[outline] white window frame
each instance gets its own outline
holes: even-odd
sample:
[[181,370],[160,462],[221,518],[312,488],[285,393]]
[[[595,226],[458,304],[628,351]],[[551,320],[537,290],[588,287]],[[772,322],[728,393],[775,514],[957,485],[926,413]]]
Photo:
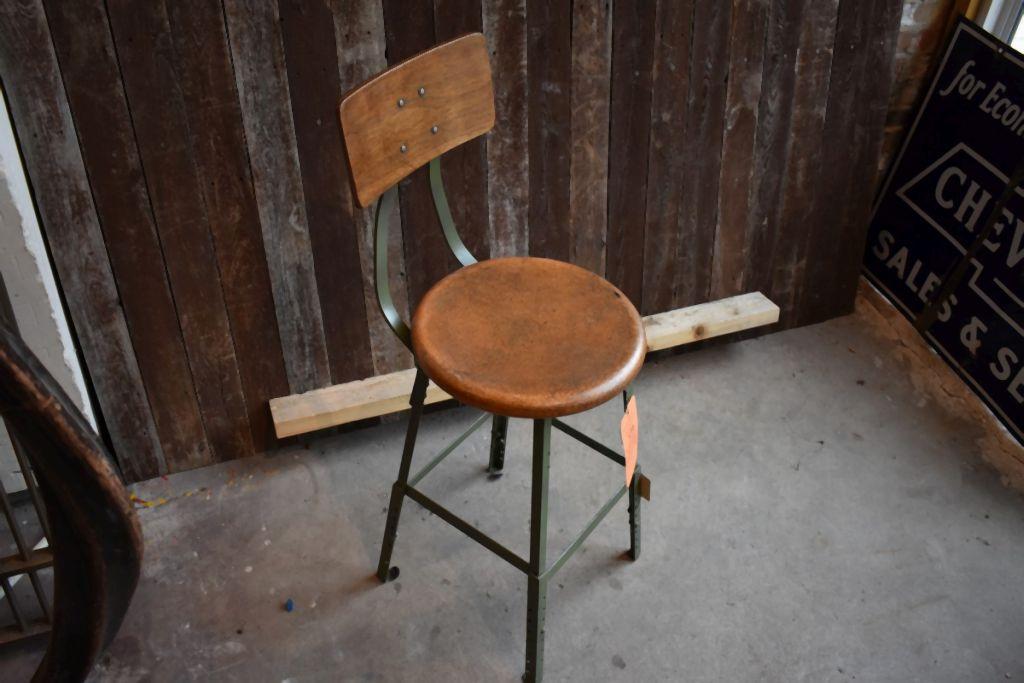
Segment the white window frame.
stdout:
[[1024,6],[1024,0],[991,0],[983,3],[978,16],[979,23],[988,31],[1005,42],[1009,43],[1013,40],[1013,35],[1021,16],[1021,11]]

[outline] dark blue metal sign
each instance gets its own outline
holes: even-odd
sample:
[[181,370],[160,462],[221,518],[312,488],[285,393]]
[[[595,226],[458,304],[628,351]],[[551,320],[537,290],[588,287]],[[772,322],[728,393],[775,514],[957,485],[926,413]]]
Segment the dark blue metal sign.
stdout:
[[919,328],[930,343],[980,396],[1018,439],[1024,442],[1024,190],[1018,189],[1024,170],[1024,57],[971,23],[962,19],[956,26],[935,77],[879,197],[870,226],[864,259],[866,276]]

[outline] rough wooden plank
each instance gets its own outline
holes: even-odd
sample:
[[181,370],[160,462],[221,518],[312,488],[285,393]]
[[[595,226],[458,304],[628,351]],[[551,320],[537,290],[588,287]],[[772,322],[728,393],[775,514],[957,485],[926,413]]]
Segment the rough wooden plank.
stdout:
[[759,123],[758,117],[762,86],[762,77],[768,9],[768,0],[733,0],[732,23],[729,54],[730,59],[723,140],[717,227],[713,254],[710,298],[715,299],[735,295],[743,290],[753,196],[759,181],[754,174],[755,139]]
[[100,0],[70,3],[46,1],[46,12],[80,146],[132,342],[169,472],[183,470],[213,461],[207,441],[192,376],[168,280],[140,160],[104,5]]
[[648,154],[641,313],[652,313],[672,309],[679,253],[690,248],[689,244],[680,245],[682,213],[691,211],[696,198],[683,192],[687,166],[694,163],[691,157],[699,142],[690,135],[686,127],[690,86],[692,29],[695,3],[690,1],[663,0],[657,4],[655,57],[653,66],[651,118]]
[[777,243],[773,249],[772,295],[785,312],[783,324],[792,324],[797,313],[796,307],[809,259],[814,258],[808,251],[809,241],[814,229],[829,221],[823,207],[834,205],[832,198],[819,194],[817,184],[822,172],[822,151],[831,143],[823,137],[838,6],[839,0],[817,0],[805,8],[800,26],[800,37],[795,66],[795,85],[792,121],[788,144],[786,167],[782,191],[779,229],[775,232]]
[[[800,0],[733,0],[728,8],[719,3],[696,3],[698,13],[691,22],[701,35],[694,34],[694,55],[686,70],[714,79],[729,74],[728,88],[698,90],[695,78],[682,99],[667,95],[670,79],[653,79],[651,109],[645,113],[652,132],[639,153],[646,156],[641,172],[633,173],[617,164],[616,155],[626,159],[635,153],[628,145],[609,145],[610,137],[603,139],[612,157],[609,171],[618,178],[606,178],[611,186],[627,177],[633,183],[646,172],[644,195],[619,205],[629,209],[628,221],[641,220],[642,230],[632,232],[632,241],[610,235],[615,242],[608,256],[621,262],[636,258],[637,244],[642,248],[645,264],[629,271],[629,277],[641,277],[644,311],[658,310],[680,303],[656,304],[662,286],[650,286],[660,275],[647,267],[661,258],[670,274],[693,279],[691,283],[675,282],[666,290],[675,296],[687,291],[699,292],[709,279],[713,296],[760,287],[772,287],[785,299],[797,303],[786,310],[802,312],[786,322],[808,322],[840,312],[844,286],[856,279],[857,258],[850,257],[847,242],[858,242],[857,220],[845,201],[838,221],[827,224],[821,220],[821,203],[809,207],[805,200],[863,192],[862,161],[870,157],[874,134],[866,122],[875,113],[879,94],[887,85],[876,74],[888,72],[892,57],[876,39],[894,36],[893,5],[877,0],[856,6],[849,0],[840,0],[845,17],[839,28],[851,46],[830,61],[821,47],[827,40],[813,17],[827,18],[827,9],[835,0],[818,4]],[[279,207],[275,212],[286,220],[260,226],[254,190],[238,189],[260,180],[250,177],[244,145],[243,117],[282,121],[284,126],[270,126],[281,142],[276,143],[275,159],[293,159],[291,172],[264,176],[275,184],[297,187],[302,213],[314,221],[312,245],[307,237],[307,281],[319,281],[317,289],[321,289],[326,277],[336,277],[334,254],[326,254],[332,247],[317,246],[314,198],[303,193],[302,183],[336,192],[330,202],[333,226],[328,238],[337,242],[347,220],[352,220],[352,240],[362,278],[352,279],[361,295],[344,303],[362,308],[371,331],[358,331],[370,338],[369,346],[372,358],[354,377],[406,367],[411,358],[393,339],[376,310],[371,281],[369,213],[348,208],[346,193],[346,178],[329,170],[327,163],[315,168],[308,164],[314,144],[304,145],[303,139],[316,141],[328,150],[337,131],[332,119],[329,132],[316,125],[317,97],[333,101],[332,73],[322,77],[327,86],[301,95],[298,84],[315,80],[306,76],[306,64],[338,71],[338,92],[385,68],[382,0],[337,0],[324,7],[325,0],[300,4],[286,0],[284,32],[295,29],[284,45],[272,0],[254,8],[246,2],[243,10],[228,15],[236,21],[261,22],[266,30],[250,42],[259,62],[279,65],[275,81],[266,78],[251,86],[259,95],[241,93],[243,110],[234,87],[221,87],[222,74],[252,81],[260,80],[243,60],[236,60],[238,74],[228,70],[231,55],[224,48],[224,18],[216,3],[204,4],[193,0],[189,3],[166,3],[174,44],[170,83],[176,83],[185,102],[191,146],[209,226],[224,290],[223,296],[238,359],[248,416],[257,432],[256,417],[262,416],[265,426],[271,422],[262,401],[289,390],[268,393],[266,386],[254,389],[262,373],[256,362],[262,348],[270,348],[268,367],[283,375],[284,360],[275,315],[295,309],[289,305],[273,307],[273,294],[296,297],[276,282],[273,290],[264,260],[261,229],[277,239],[292,238],[284,226],[291,214]],[[481,240],[493,255],[526,252],[529,233],[530,136],[536,149],[539,127],[528,133],[531,115],[525,108],[531,94],[555,103],[570,102],[558,123],[569,128],[557,141],[568,146],[568,171],[551,192],[547,183],[533,190],[547,196],[533,199],[535,216],[543,213],[545,222],[557,215],[559,202],[570,208],[555,240],[568,240],[569,252],[558,256],[582,262],[583,257],[600,272],[602,219],[584,222],[585,211],[607,215],[616,200],[609,194],[603,207],[597,197],[602,190],[601,181],[579,181],[581,170],[587,163],[595,179],[605,170],[598,153],[591,150],[600,147],[602,134],[615,136],[616,124],[625,121],[608,108],[606,125],[587,123],[601,116],[601,78],[609,79],[606,61],[603,74],[600,61],[607,58],[608,33],[601,45],[601,29],[620,37],[614,69],[620,90],[633,87],[634,74],[618,68],[633,55],[649,53],[653,64],[661,65],[665,52],[678,48],[679,38],[691,28],[681,19],[690,3],[663,2],[652,19],[653,3],[617,3],[616,14],[627,17],[626,28],[609,26],[609,3],[566,3],[551,7],[530,1],[530,52],[535,59],[530,71],[542,74],[527,89],[527,0],[481,0],[482,9],[471,0],[417,0],[413,3],[388,0],[389,31],[401,33],[400,40],[392,35],[390,55],[392,62],[463,30],[482,26],[488,36],[497,93],[498,125],[486,142],[487,168],[468,175],[458,160],[445,159],[445,173],[460,229],[480,256],[484,255],[472,241]],[[413,228],[435,246],[414,253],[428,263],[426,269],[413,267],[421,276],[421,291],[453,266],[433,218],[433,206],[424,182],[422,216],[432,222],[425,229]],[[667,141],[681,146],[684,163],[678,173],[662,171],[655,157],[658,124],[664,124]],[[724,109],[721,160],[717,176],[722,188],[708,192],[706,183],[717,174],[706,169],[715,163],[713,111],[719,106]],[[660,221],[656,213],[681,215],[672,234],[677,247],[666,252],[659,251],[651,225],[672,225],[671,221]],[[402,260],[404,244],[400,230],[392,230],[392,267],[400,306],[404,289]],[[244,225],[249,231],[238,233],[257,240],[256,251],[249,242],[235,259],[223,247],[237,240],[231,233]],[[247,263],[254,274],[263,268],[265,290],[247,299],[253,287],[259,288],[260,277],[233,277]],[[472,233],[481,223],[462,216],[463,211],[477,215],[481,198],[486,204],[487,225],[481,234]],[[713,258],[708,254],[708,234],[698,227],[717,215]],[[838,86],[822,76],[826,61],[847,73]],[[819,185],[800,185],[796,177],[813,177],[818,163],[828,173],[818,173]],[[110,254],[120,287],[132,287],[121,279],[115,254],[122,245],[110,245]],[[243,302],[250,300],[264,305],[259,314],[245,317]],[[267,115],[260,97],[275,99],[277,114]],[[554,199],[556,212],[538,211],[536,202]],[[328,354],[325,339],[324,356],[329,367],[350,360]],[[813,139],[829,140],[830,144],[815,157]],[[826,91],[831,99],[823,119],[818,107]],[[320,312],[329,335],[330,327],[327,298]],[[125,300],[129,329],[135,339],[128,296]],[[689,227],[698,230],[695,242],[682,236]],[[569,95],[557,86],[568,72]],[[240,206],[242,217],[233,223],[232,204]],[[534,171],[534,176],[556,176],[546,167]],[[636,26],[651,22],[647,40]],[[242,8],[240,0],[228,0],[229,7]],[[584,97],[586,87],[592,87],[596,97]],[[570,48],[567,60],[559,50],[567,44]],[[430,250],[434,248],[445,256],[438,261]],[[294,269],[277,268],[295,279]],[[535,245],[545,241],[547,236],[535,235]],[[232,47],[237,51],[238,37],[232,33]],[[256,319],[271,320],[269,325],[256,325]],[[643,104],[630,101],[629,106],[642,110]],[[693,129],[711,131],[710,135],[695,134]],[[568,204],[561,199],[568,183]],[[76,12],[81,8],[75,7],[53,11]],[[853,273],[836,277],[837,269]],[[807,272],[802,274],[799,267],[805,260]],[[613,222],[613,230],[621,230],[622,224]],[[806,225],[821,226],[808,233]],[[323,27],[332,23],[333,35]],[[217,157],[231,158],[219,165]],[[401,207],[409,215],[408,201]],[[767,31],[766,16],[773,18]],[[580,236],[589,241],[581,248]],[[688,265],[682,257],[696,259]],[[724,44],[728,59],[721,57]],[[311,305],[319,308],[315,295]],[[663,28],[668,21],[676,28]],[[624,29],[629,39],[620,39]],[[313,268],[325,262],[328,268]],[[216,32],[221,32],[219,49]],[[718,106],[714,98],[724,98]],[[732,26],[723,33],[721,26]],[[263,336],[253,333],[262,328]]]
[[193,377],[206,433],[216,459],[225,460],[248,456],[254,450],[217,263],[191,147],[186,107],[178,89],[165,86],[176,79],[173,64],[174,49],[164,5],[114,0],[108,3],[109,18],[136,131],[140,154],[170,282]]
[[87,364],[113,448],[125,477],[133,481],[158,475],[167,469],[119,300],[48,29],[41,3],[37,0],[0,3],[0,67],[15,129],[74,328]]
[[[427,168],[423,167],[399,183],[401,222],[404,239],[407,285],[410,307],[413,311],[420,299],[432,285],[456,268],[458,264],[446,245],[434,207],[427,174]],[[392,66],[435,44],[434,13],[432,0],[384,0],[383,7],[388,66]]]
[[496,125],[487,140],[487,164],[489,223],[491,256],[528,255],[529,162],[527,124],[527,81],[526,0],[482,0],[483,25],[491,55],[492,77],[495,93]]
[[571,88],[572,70],[571,37],[572,17],[570,3],[544,0],[527,0],[527,123],[529,163],[529,255],[567,260],[570,256],[569,221],[569,194],[571,131]]
[[293,391],[302,391],[330,384],[330,369],[318,294],[295,138],[277,9],[273,0],[225,0],[224,5],[230,45],[255,190],[289,383]]
[[255,450],[262,451],[274,445],[273,427],[265,402],[288,388],[288,383],[253,186],[222,8],[204,0],[184,0],[166,5],[174,42],[176,71],[189,123],[194,160],[214,246]]
[[[338,51],[337,61],[342,91],[346,92],[386,68],[382,7],[379,0],[342,0],[332,4],[336,46]],[[373,222],[371,209],[359,209],[350,191],[342,195],[345,216],[351,216],[358,241],[364,305],[367,317],[375,374],[383,374],[409,367],[412,362],[411,355],[393,333],[379,309],[374,288],[373,271]],[[405,275],[403,236],[400,219],[400,212],[396,210],[391,218],[389,237],[389,271],[391,290],[396,307],[405,320],[410,320]],[[347,165],[343,164],[337,182],[346,188],[350,188]]]
[[[270,408],[279,438],[284,438],[338,425],[397,412],[407,409],[417,369],[408,369],[389,374],[351,382],[309,392],[275,399],[270,402]],[[425,403],[429,404],[452,398],[431,381],[428,385]]]
[[831,203],[826,221],[817,226],[807,251],[815,256],[808,266],[797,323],[807,324],[852,311],[877,173],[877,167],[892,76],[891,61],[899,26],[902,4],[899,0],[874,0],[870,2],[840,0],[824,138],[830,142],[823,152],[821,183],[818,192],[823,197],[842,198],[842,202]]
[[780,308],[760,292],[754,292],[647,316],[643,319],[649,351],[655,351],[772,324],[779,320]]
[[[407,409],[416,370],[412,369],[299,394],[272,399],[270,406],[279,437],[292,436]],[[645,317],[644,324],[650,350],[654,351],[775,323],[779,316],[779,308],[761,294],[756,292]],[[452,398],[431,382],[428,386],[426,402],[432,403]]]
[[[481,136],[445,153],[442,165],[443,177],[453,217],[460,235],[472,254],[479,260],[490,256],[490,238],[487,181],[487,151],[486,138]],[[481,32],[483,28],[481,0],[434,0],[435,38],[438,43],[454,39],[467,33]]]
[[334,113],[343,93],[338,66],[333,14],[324,0],[280,0],[281,25],[290,94],[317,284],[333,383],[343,382],[372,374],[372,360],[364,299],[356,295],[362,287],[357,228],[344,196],[350,193],[349,186],[339,181],[343,177],[344,151]]
[[651,110],[652,73],[655,45],[656,3],[616,2],[613,6],[613,22],[609,159],[607,248],[606,277],[623,291],[637,307],[642,304],[645,215]]
[[728,53],[731,22],[731,4],[727,2],[696,2],[691,55],[690,91],[687,99],[686,139],[692,146],[687,150],[682,192],[687,204],[680,218],[680,237],[676,246],[672,307],[686,306],[706,301],[709,295],[717,216],[729,57]]
[[602,276],[605,272],[605,242],[607,223],[608,135],[609,121],[611,58],[611,6],[609,2],[573,2],[572,32],[571,135],[569,231],[571,244],[571,261]]
[[771,0],[767,29],[761,93],[753,166],[753,177],[756,184],[748,217],[748,240],[744,270],[744,287],[766,292],[771,296],[773,253],[779,229],[780,203],[793,109],[793,95],[795,87],[795,62],[800,33],[792,29],[801,22],[804,0]]

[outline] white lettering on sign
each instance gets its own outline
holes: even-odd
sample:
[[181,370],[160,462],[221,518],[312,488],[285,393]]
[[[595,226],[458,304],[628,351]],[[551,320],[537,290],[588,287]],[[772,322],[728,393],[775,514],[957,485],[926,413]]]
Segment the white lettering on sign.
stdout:
[[[923,269],[923,262],[914,258],[908,272],[907,265],[909,261],[909,251],[907,247],[901,247],[894,251],[895,237],[888,230],[880,230],[876,244],[872,248],[873,255],[896,273],[905,283],[909,289],[917,294],[922,303],[928,303],[933,292],[937,289],[941,282],[941,278],[936,273]],[[947,320],[951,312],[949,308],[949,299],[940,307],[939,316],[945,315]],[[950,298],[955,304],[955,297]]]
[[1007,390],[1017,403],[1024,403],[1024,397],[1021,393],[1021,388],[1024,384],[1024,365],[1014,370],[1019,363],[1018,355],[1011,349],[1006,347],[1001,347],[996,353],[996,360],[989,364],[989,369],[995,378],[1002,381],[1009,380],[1012,374],[1013,380],[1007,385]]
[[946,196],[946,188],[949,181],[952,177],[958,177],[961,186],[967,181],[966,173],[957,167],[950,167],[942,173],[936,185],[935,197],[938,204],[944,208],[949,209],[955,207],[955,200]]
[[990,193],[982,188],[978,183],[972,180],[966,193],[963,198],[955,215],[957,221],[964,225],[969,232],[973,232],[979,217],[986,206],[992,197]]
[[[1006,85],[998,80],[979,102],[979,109],[1019,136],[1024,136],[1024,111],[1021,106],[1003,94],[1007,91]],[[975,60],[967,60],[950,83],[938,93],[940,97],[945,97],[955,92],[968,101],[973,101],[978,93],[987,90],[987,84],[973,75],[970,70],[975,66]]]

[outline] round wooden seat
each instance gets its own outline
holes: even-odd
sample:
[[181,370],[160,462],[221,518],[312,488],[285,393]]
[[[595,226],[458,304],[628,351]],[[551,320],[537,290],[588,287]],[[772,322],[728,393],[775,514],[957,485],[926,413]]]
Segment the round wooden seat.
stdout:
[[546,258],[514,257],[487,260],[461,269],[442,279],[424,296],[412,320],[412,342],[417,360],[427,376],[459,401],[497,414],[511,417],[550,418],[580,412],[605,402],[624,389],[639,371],[646,353],[646,341],[640,316],[626,296],[606,280],[580,267]]

